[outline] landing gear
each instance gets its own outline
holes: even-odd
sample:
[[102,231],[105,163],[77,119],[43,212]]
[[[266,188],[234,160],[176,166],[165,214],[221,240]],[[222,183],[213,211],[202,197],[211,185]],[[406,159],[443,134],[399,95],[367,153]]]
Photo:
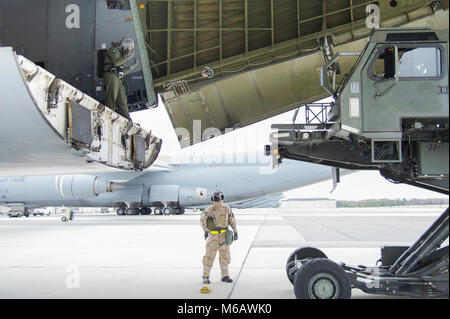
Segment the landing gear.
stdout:
[[174,210],[175,215],[180,215],[185,213],[185,211],[184,207],[175,207]]
[[174,212],[173,208],[169,207],[165,207],[164,209],[163,207],[163,211],[164,215],[172,215]]
[[139,215],[140,213],[140,208],[136,207],[131,207],[126,209],[126,215]]
[[169,207],[156,207],[152,209],[153,208],[147,207],[128,207],[130,208],[122,207],[118,208],[116,212],[117,212],[118,215],[148,215],[152,214],[152,212],[156,215],[171,215],[175,214],[176,215],[180,215],[185,213],[185,211],[184,207],[173,207],[167,206]]
[[297,298],[315,299],[330,298],[351,298],[351,288],[357,288],[367,293],[375,294],[423,297],[449,297],[449,246],[441,247],[441,244],[449,237],[449,213],[447,208],[443,213],[423,235],[410,247],[382,247],[381,266],[372,267],[360,266],[350,266],[343,263],[337,264],[330,260],[319,250],[307,247],[298,249],[292,253],[287,262],[286,269],[289,280],[294,283],[294,291]]

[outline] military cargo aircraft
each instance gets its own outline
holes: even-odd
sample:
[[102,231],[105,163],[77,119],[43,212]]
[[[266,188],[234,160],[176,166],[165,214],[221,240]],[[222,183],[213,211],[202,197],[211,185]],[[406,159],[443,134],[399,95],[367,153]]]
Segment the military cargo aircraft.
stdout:
[[[264,205],[280,199],[277,193],[327,180],[331,177],[331,169],[324,166],[287,160],[282,167],[273,171],[271,165],[261,165],[261,163],[213,163],[173,164],[161,166],[155,165],[143,172],[130,172],[66,175],[15,177],[0,178],[0,205],[7,206],[14,210],[20,210],[26,214],[29,209],[51,206],[82,207],[116,207],[119,215],[151,214],[182,214],[185,207],[201,207],[211,203],[211,194],[218,189],[225,194],[227,203],[235,203],[236,207],[248,207],[253,201],[253,206],[260,204]],[[264,199],[264,196],[272,194]]]

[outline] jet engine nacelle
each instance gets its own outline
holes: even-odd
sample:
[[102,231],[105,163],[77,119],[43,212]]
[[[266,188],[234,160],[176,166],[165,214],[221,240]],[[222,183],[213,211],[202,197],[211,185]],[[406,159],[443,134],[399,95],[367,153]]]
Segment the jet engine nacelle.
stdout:
[[82,198],[89,197],[93,197],[97,196],[102,193],[110,192],[112,191],[112,187],[111,183],[97,176],[83,175],[78,174],[76,175],[64,175],[56,177],[55,184],[59,193],[64,197]]
[[207,191],[207,189],[196,187],[189,187],[181,186],[179,192],[179,202],[180,206],[191,206],[196,205],[205,204],[210,202],[209,197]]
[[188,206],[203,205],[209,203],[208,193],[207,189],[199,187],[190,186],[170,185],[152,185],[150,188],[149,199],[149,203],[145,203],[149,205],[157,203],[175,203],[181,206]]

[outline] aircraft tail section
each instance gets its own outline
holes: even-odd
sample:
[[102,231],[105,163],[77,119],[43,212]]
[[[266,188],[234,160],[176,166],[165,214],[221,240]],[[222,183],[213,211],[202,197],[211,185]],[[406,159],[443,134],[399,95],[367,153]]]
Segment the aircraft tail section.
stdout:
[[0,66],[2,70],[0,77],[0,95],[2,99],[0,106],[0,118],[2,149],[0,156],[0,176],[14,176],[35,175],[35,172],[56,174],[87,171],[107,167],[117,168],[123,170],[141,170],[150,166],[158,156],[162,141],[79,90],[61,80],[24,57],[16,54],[11,47],[0,47]]

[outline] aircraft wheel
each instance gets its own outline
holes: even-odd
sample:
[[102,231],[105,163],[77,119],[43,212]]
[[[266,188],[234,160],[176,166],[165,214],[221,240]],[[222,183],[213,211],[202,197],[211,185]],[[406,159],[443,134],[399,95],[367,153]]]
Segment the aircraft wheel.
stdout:
[[288,258],[286,265],[286,273],[289,280],[293,285],[294,280],[297,269],[295,264],[295,260],[311,259],[320,258],[327,258],[327,256],[320,250],[316,248],[310,247],[302,247],[293,251]]
[[162,209],[160,207],[156,207],[155,209],[154,207],[154,214],[157,215],[162,215]]
[[309,261],[302,265],[296,274],[294,281],[294,291],[297,299],[349,299],[351,296],[351,284],[350,280],[341,266],[328,259],[322,258],[317,258]]
[[69,220],[67,218],[63,216],[62,218],[61,216],[61,220],[62,222],[66,222]]
[[173,210],[175,214],[175,215],[179,215],[182,214],[182,208],[178,207],[174,208]]
[[127,208],[126,211],[126,215],[139,215],[139,209],[134,207],[129,207],[131,208]]
[[147,207],[143,207],[142,209],[141,207],[141,214],[144,215],[150,215],[152,212],[151,208]]
[[124,215],[125,213],[125,212],[124,208],[118,208],[117,211],[117,215]]
[[173,214],[173,209],[170,207],[165,207],[163,210],[164,215],[168,215]]

